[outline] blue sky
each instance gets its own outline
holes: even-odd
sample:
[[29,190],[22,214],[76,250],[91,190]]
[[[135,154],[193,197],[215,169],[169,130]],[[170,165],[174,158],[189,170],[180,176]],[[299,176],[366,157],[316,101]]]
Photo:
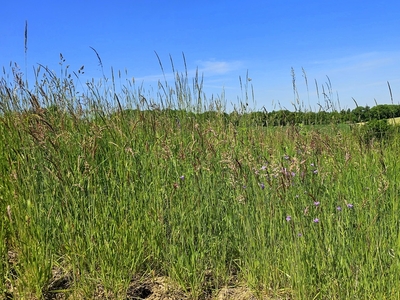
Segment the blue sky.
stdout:
[[[243,80],[248,72],[255,95],[255,105],[250,101],[250,107],[261,109],[264,105],[267,110],[286,108],[292,110],[295,99],[293,91],[291,70],[294,69],[299,97],[306,107],[315,110],[319,108],[318,101],[323,105],[322,86],[327,87],[328,77],[331,83],[334,103],[339,96],[339,109],[355,108],[353,97],[360,106],[391,103],[387,82],[391,85],[394,104],[400,104],[400,1],[394,1],[277,1],[158,1],[149,0],[123,1],[26,1],[15,1],[5,0],[0,11],[0,66],[10,73],[9,62],[15,62],[32,77],[32,69],[40,63],[60,74],[59,56],[62,52],[70,71],[77,71],[83,64],[86,69],[81,81],[102,78],[102,71],[91,47],[96,49],[102,59],[105,76],[110,77],[110,69],[120,70],[124,76],[127,69],[127,78],[135,78],[137,85],[142,84],[149,90],[157,90],[157,82],[163,78],[155,50],[162,61],[167,78],[172,77],[169,54],[173,59],[175,67],[179,72],[185,71],[181,53],[185,54],[189,77],[193,77],[197,68],[204,76],[204,88],[209,98],[213,95],[219,97],[224,90],[228,108],[243,98],[239,82],[239,75]],[[24,50],[24,21],[28,21],[28,48],[26,60]],[[302,69],[307,73],[309,93],[307,90]],[[319,86],[320,98],[316,95],[315,80]]]

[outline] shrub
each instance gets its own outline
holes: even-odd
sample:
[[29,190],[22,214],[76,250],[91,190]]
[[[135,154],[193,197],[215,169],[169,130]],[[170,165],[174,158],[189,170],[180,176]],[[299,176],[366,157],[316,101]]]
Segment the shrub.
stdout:
[[365,124],[365,126],[363,132],[363,137],[365,141],[366,142],[370,142],[373,140],[378,140],[380,141],[388,138],[393,132],[393,126],[388,123],[387,119],[384,119],[380,120],[374,119]]

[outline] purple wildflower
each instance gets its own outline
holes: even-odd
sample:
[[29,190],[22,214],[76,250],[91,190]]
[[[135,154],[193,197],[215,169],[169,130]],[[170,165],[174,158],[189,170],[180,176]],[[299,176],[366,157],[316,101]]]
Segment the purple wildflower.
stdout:
[[313,172],[314,174],[318,174],[318,170],[316,168]]
[[179,177],[181,178],[179,179],[184,180],[185,178],[185,176],[183,175]]
[[319,219],[317,218],[316,218],[312,221],[315,223],[319,223]]
[[260,185],[261,189],[263,189],[264,191],[265,186],[262,182]]
[[314,204],[315,206],[319,206],[320,204],[320,202],[319,201],[315,201]]
[[347,204],[348,209],[349,208],[353,208],[353,204],[349,204],[351,203]]
[[343,209],[339,206],[335,209],[337,209],[337,211],[341,211]]
[[289,215],[287,216],[286,217],[286,221],[289,221],[287,222],[291,221],[291,216]]

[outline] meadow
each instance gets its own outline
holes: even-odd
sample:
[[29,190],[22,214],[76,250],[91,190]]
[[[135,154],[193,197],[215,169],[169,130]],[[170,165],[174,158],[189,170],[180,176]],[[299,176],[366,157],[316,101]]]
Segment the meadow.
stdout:
[[87,82],[85,92],[78,93],[79,72],[59,77],[46,68],[40,68],[33,88],[29,89],[19,72],[14,72],[12,81],[3,78],[0,84],[0,239],[0,282],[1,298],[11,299],[400,299],[400,238],[399,165],[400,141],[398,133],[384,139],[364,140],[361,126],[348,127],[341,124],[318,126],[258,126],[247,119],[245,110],[237,109],[234,122],[225,115],[223,103],[217,99],[208,100],[202,91],[202,80],[197,76],[192,82],[177,72],[175,85],[160,81],[157,97],[152,100],[132,82],[125,82],[121,94],[114,93],[118,75],[106,84]]

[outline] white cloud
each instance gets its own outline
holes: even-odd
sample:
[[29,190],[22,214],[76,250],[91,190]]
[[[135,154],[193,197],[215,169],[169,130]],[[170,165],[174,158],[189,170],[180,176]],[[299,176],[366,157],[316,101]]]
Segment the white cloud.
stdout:
[[222,61],[209,60],[205,61],[196,61],[199,66],[199,71],[203,73],[207,76],[212,75],[214,75],[219,74],[217,75],[225,74],[229,73],[229,72],[237,70],[241,68],[243,64],[241,61],[232,61],[230,62],[226,61]]
[[[189,79],[195,77],[198,71],[199,76],[210,77],[221,75],[226,75],[233,71],[239,70],[244,64],[240,61],[227,61],[205,60],[196,61],[196,68],[188,69],[187,71]],[[176,75],[170,72],[164,74],[148,75],[135,78],[135,82],[151,82],[164,81],[165,78],[168,81],[175,79]],[[185,74],[186,72],[181,70],[177,68],[176,70],[179,74]]]
[[173,80],[175,77],[173,73],[164,73],[166,74],[159,73],[161,74],[153,75],[148,75],[140,77],[136,77],[134,78],[135,82],[146,82],[144,83],[153,82],[164,81],[164,79],[169,80]]
[[341,57],[331,59],[316,61],[311,62],[311,65],[315,65],[318,66],[331,74],[334,72],[363,72],[375,70],[389,65],[395,62],[400,62],[400,53],[394,52],[389,53],[387,52],[370,52],[368,53],[361,53],[357,55]]

